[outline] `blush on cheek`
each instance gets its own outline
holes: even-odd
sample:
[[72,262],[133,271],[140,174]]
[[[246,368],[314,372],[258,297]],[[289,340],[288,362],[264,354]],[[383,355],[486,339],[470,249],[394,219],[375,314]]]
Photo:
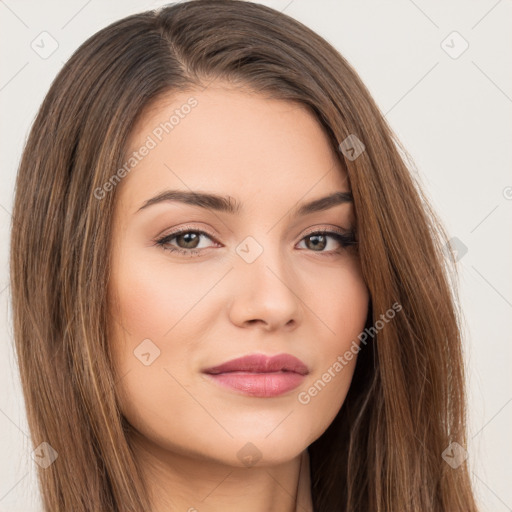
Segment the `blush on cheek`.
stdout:
[[182,308],[183,295],[175,290],[183,290],[180,283],[181,277],[171,276],[168,269],[149,268],[143,264],[142,255],[137,263],[136,259],[131,266],[128,261],[120,268],[116,280],[119,305],[119,312],[124,326],[128,332],[132,333],[134,338],[149,338],[154,337],[158,338],[164,335],[179,319]]
[[370,295],[362,277],[356,268],[347,268],[336,280],[332,280],[329,286],[324,286],[315,307],[320,312],[319,317],[335,332],[334,336],[338,345],[345,340],[350,344],[353,339],[357,337],[364,328],[367,318]]

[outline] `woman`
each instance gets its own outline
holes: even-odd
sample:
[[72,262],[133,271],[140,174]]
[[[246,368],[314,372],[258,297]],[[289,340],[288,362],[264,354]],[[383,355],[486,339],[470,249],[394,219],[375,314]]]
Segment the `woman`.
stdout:
[[40,486],[46,511],[225,511],[476,511],[465,459],[465,392],[458,320],[442,250],[447,237],[400,156],[397,141],[359,77],[334,48],[302,24],[268,7],[234,0],[194,0],[122,19],[92,36],[73,55],[53,83],[32,128],[18,173],[11,247],[11,267],[15,340],[31,432],[39,463]]

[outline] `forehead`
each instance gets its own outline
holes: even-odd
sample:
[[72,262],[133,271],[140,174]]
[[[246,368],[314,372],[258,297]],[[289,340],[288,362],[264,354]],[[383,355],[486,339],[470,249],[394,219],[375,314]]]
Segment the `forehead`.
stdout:
[[348,190],[345,172],[323,128],[309,109],[296,102],[272,99],[256,93],[214,85],[200,91],[196,90],[173,92],[161,98],[146,111],[134,128],[128,142],[125,159],[136,159],[118,191],[132,203],[166,188],[190,190],[202,189],[231,195],[245,202],[254,201],[256,196],[263,193],[270,200],[284,200],[283,194],[297,196],[296,200],[310,191],[312,196],[343,189]]

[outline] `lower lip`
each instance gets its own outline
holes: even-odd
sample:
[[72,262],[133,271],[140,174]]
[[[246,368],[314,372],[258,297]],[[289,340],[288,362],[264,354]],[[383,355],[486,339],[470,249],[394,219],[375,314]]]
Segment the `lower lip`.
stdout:
[[255,397],[273,397],[278,396],[294,389],[300,385],[306,376],[293,372],[252,373],[244,372],[230,372],[218,374],[206,374],[221,385],[235,390],[247,395]]

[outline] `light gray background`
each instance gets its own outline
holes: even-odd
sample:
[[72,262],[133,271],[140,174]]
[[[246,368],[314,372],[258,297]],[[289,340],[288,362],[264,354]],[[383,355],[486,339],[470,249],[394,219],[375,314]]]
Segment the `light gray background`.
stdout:
[[[470,400],[470,442],[468,450],[476,490],[483,511],[512,511],[511,463],[512,401],[512,346],[510,319],[512,315],[512,242],[511,231],[512,209],[512,63],[512,0],[449,1],[405,0],[381,1],[278,0],[261,2],[297,18],[331,42],[354,66],[414,160],[423,185],[452,237],[457,237],[469,250],[459,261],[461,298],[467,326],[464,333]],[[165,4],[158,1],[124,1],[74,0],[65,2],[0,0],[0,42],[1,64],[0,87],[1,130],[0,135],[1,180],[0,195],[0,351],[0,511],[34,512],[40,509],[30,442],[13,350],[9,300],[8,273],[9,226],[16,170],[22,147],[36,112],[54,77],[71,53],[88,37],[106,25],[129,14]],[[39,45],[39,53],[51,50],[52,40],[41,32],[46,31],[59,45],[52,55],[42,58],[31,46]],[[451,32],[457,31],[470,47],[455,59],[465,42]]]

